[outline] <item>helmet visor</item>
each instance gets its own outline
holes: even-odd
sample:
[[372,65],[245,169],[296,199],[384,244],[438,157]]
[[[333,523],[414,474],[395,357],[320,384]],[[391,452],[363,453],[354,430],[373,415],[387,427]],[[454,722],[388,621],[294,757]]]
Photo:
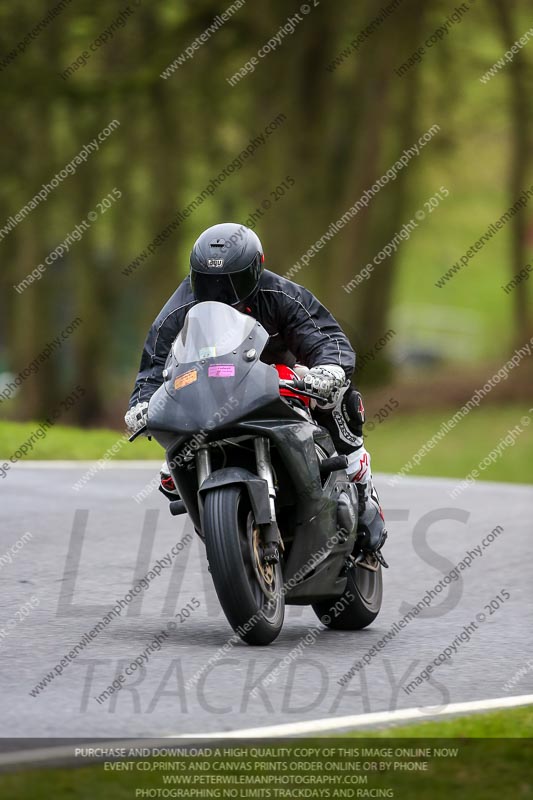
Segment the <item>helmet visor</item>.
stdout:
[[256,288],[259,278],[257,265],[253,263],[244,270],[228,274],[205,273],[191,270],[191,285],[194,296],[198,302],[211,301],[216,301],[232,305],[236,305],[251,295]]

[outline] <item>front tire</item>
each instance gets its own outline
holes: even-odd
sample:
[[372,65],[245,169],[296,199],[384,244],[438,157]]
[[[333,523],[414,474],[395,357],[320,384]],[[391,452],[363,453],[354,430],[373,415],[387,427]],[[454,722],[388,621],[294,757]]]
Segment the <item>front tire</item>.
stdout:
[[207,556],[216,592],[229,623],[242,640],[251,645],[267,645],[277,638],[282,628],[284,616],[284,597],[281,564],[266,566],[261,563],[261,543],[258,527],[255,523],[246,489],[241,486],[230,485],[208,491],[205,498],[203,524]]
[[313,609],[321,621],[329,628],[337,630],[360,630],[371,624],[377,616],[381,608],[383,589],[382,569],[380,564],[375,572],[359,566],[351,564],[347,569],[347,583],[343,594],[339,598],[323,601],[313,604]]

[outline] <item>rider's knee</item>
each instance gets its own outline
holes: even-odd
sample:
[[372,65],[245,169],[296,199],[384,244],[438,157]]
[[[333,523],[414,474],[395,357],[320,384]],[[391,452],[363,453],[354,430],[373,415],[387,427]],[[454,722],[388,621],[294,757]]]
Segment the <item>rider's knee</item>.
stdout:
[[363,427],[365,420],[365,412],[361,394],[351,385],[345,393],[342,402],[343,407],[342,411],[345,418],[349,423],[351,429],[357,437],[362,437],[363,433]]

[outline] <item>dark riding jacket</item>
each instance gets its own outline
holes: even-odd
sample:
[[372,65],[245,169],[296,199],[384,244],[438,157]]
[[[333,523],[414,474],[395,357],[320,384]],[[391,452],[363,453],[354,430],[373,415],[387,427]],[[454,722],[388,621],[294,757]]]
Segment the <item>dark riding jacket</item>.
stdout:
[[[309,290],[281,276],[266,270],[262,273],[258,291],[246,305],[246,311],[263,325],[270,337],[260,359],[268,364],[281,363],[292,367],[296,363],[310,367],[327,364],[338,364],[344,368],[347,379],[351,378],[355,365],[355,354],[348,339],[331,313]],[[165,305],[150,328],[142,353],[140,368],[130,400],[130,407],[141,401],[147,401],[163,382],[162,371],[173,342],[183,326],[187,312],[196,303],[188,276],[180,285]]]

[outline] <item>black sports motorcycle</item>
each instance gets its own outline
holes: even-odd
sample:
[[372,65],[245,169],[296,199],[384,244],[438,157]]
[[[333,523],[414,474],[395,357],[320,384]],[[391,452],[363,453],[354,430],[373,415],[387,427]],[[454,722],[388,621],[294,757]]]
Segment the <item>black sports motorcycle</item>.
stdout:
[[355,630],[369,625],[379,613],[382,599],[382,571],[378,559],[360,550],[357,533],[359,499],[356,487],[346,477],[346,457],[338,455],[328,432],[313,421],[309,410],[312,394],[288,367],[266,365],[259,359],[269,335],[258,321],[221,302],[203,302],[192,307],[170,351],[163,374],[164,383],[150,399],[146,426],[131,438],[143,433],[153,436],[165,449],[170,470],[181,499],[169,502],[172,515],[188,513],[205,544],[209,567],[220,603],[231,626],[248,644],[263,645],[273,642],[282,628],[285,604],[310,604],[323,623],[332,629]]

